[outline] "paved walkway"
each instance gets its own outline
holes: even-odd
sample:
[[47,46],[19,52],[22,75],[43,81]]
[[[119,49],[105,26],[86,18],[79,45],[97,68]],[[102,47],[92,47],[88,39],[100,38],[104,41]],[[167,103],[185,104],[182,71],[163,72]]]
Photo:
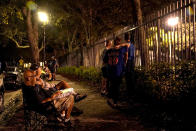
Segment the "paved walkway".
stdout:
[[[100,95],[100,94],[95,87],[91,87],[86,84],[81,82],[77,82],[69,80],[66,78],[59,75],[57,75],[57,81],[54,82],[57,83],[61,80],[66,80],[70,86],[74,88],[78,93],[83,94],[88,94],[87,98],[75,104],[76,107],[82,110],[83,110],[84,113],[79,116],[75,116],[71,118],[73,124],[74,130],[79,131],[131,131],[152,131],[156,129],[152,128],[153,128],[144,127],[140,122],[138,118],[138,117],[129,116],[125,114],[124,113],[110,107],[107,103],[105,98]],[[9,129],[21,130],[22,128],[22,123],[23,113],[22,109],[18,111],[14,117],[8,124],[4,129],[4,130]]]
[[85,112],[78,117],[72,117],[72,120],[75,127],[77,129],[80,131],[88,131],[86,130],[95,131],[99,130],[102,131],[114,131],[118,130],[119,131],[123,130],[132,131],[136,130],[137,131],[147,130],[151,131],[154,129],[150,128],[144,128],[140,123],[140,122],[137,117],[130,117],[116,109],[111,108],[107,103],[105,98],[102,96],[100,94],[95,87],[92,87],[88,86],[84,83],[71,81],[66,78],[59,75],[58,74],[57,79],[58,80],[66,80],[70,86],[74,88],[78,93],[83,94],[88,94],[87,98],[78,103],[75,104],[76,107],[84,111],[82,112]]

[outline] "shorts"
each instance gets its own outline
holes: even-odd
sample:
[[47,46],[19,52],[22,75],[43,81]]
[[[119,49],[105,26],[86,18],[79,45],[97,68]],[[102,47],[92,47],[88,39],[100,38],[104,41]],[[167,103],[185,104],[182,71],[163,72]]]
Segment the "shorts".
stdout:
[[50,69],[51,74],[52,73],[56,73],[56,69],[55,68],[51,68],[53,69]]

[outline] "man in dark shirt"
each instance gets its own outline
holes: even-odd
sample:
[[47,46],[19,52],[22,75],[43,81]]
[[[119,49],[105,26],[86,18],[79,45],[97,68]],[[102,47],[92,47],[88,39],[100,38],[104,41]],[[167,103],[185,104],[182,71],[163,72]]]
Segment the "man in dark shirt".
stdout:
[[57,66],[57,62],[54,56],[53,55],[51,59],[48,63],[48,67],[50,71],[52,74],[52,79],[50,80],[56,80],[56,74]]
[[128,49],[128,60],[126,66],[126,74],[125,72],[126,83],[128,95],[129,97],[133,95],[134,93],[134,87],[135,89],[134,84],[134,64],[135,66],[134,61],[135,48],[133,44],[133,38],[130,40],[129,34],[125,34],[125,38],[126,42],[130,44],[130,47]]
[[114,42],[114,46],[116,47],[109,49],[106,53],[106,54],[104,58],[104,62],[107,63],[108,63],[108,79],[110,80],[111,84],[108,90],[108,97],[112,99],[110,99],[108,101],[108,103],[115,107],[117,106],[117,103],[119,94],[119,90],[122,79],[123,72],[124,68],[124,66],[126,63],[128,56],[127,46],[119,46],[121,41],[120,38],[116,37]]
[[[101,94],[103,95],[107,95],[108,91],[109,82],[108,77],[108,63],[104,63],[104,60],[103,63],[101,70],[102,70],[102,77],[103,75],[102,79]],[[112,41],[111,40],[107,40],[106,42],[106,46],[102,54],[102,59],[104,59],[106,53],[112,46]]]

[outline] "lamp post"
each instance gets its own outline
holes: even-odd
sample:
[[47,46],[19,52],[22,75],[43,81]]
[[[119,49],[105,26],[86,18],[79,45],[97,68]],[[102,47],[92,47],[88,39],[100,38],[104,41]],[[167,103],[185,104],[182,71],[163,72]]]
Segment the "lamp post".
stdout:
[[45,36],[45,26],[48,22],[48,18],[47,13],[43,12],[38,12],[38,15],[39,19],[43,24],[43,42],[44,56],[44,62],[45,60],[46,56],[45,45],[46,47]]
[[[173,36],[174,38],[174,61],[173,61],[175,64],[175,32],[174,28],[177,24],[178,26],[179,21],[179,17],[172,17],[168,19],[168,25],[172,28],[171,37]],[[171,39],[171,44],[169,45],[170,53],[170,62],[172,62],[172,57],[173,59],[171,52],[172,54],[172,46],[171,48],[172,44],[172,37]]]

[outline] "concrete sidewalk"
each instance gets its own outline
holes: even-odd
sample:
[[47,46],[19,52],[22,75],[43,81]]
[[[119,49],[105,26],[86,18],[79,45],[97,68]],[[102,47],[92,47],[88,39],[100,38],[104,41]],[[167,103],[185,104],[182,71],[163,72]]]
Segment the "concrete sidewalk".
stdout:
[[[118,131],[142,131],[147,130],[152,131],[155,129],[144,127],[140,122],[137,117],[132,117],[128,116],[124,113],[119,111],[119,110],[111,108],[106,102],[106,98],[102,97],[96,88],[88,86],[87,83],[83,82],[78,82],[72,81],[66,78],[59,75],[57,75],[57,80],[53,83],[57,83],[61,81],[61,80],[65,80],[71,87],[75,89],[75,91],[81,94],[85,94],[89,95],[83,100],[75,104],[75,106],[81,110],[83,110],[84,113],[79,116],[72,116],[71,119],[73,127],[73,130],[80,131]],[[17,110],[17,111],[13,117],[6,125],[1,125],[0,130],[24,130],[23,119],[23,110],[21,105],[22,101],[22,100],[18,99],[22,96],[21,94],[21,90],[16,91],[11,93],[12,94],[6,93],[6,101],[9,101],[8,99],[10,99],[15,96],[18,100],[18,102],[15,102],[15,107],[16,107],[20,106],[21,108]],[[10,102],[7,102],[4,104],[8,103]]]
[[75,116],[71,118],[73,125],[76,130],[83,131],[112,131],[110,130],[117,131],[131,130],[130,131],[136,130],[139,131],[147,130],[151,131],[154,129],[150,128],[144,128],[140,123],[140,122],[137,117],[129,117],[125,114],[116,109],[111,108],[107,103],[106,100],[95,87],[91,87],[86,84],[88,83],[83,82],[79,82],[71,81],[68,79],[59,75],[57,75],[57,79],[56,83],[57,83],[61,80],[65,80],[71,87],[75,89],[76,92],[81,94],[85,94],[89,95],[85,99],[78,103],[75,103],[75,106],[80,109],[83,110],[84,113],[77,117],[75,117]]
[[22,93],[20,88],[19,90],[13,91],[6,91],[4,95],[4,110],[0,115],[0,125],[4,125],[10,121],[15,114],[16,111],[21,108],[22,104]]

